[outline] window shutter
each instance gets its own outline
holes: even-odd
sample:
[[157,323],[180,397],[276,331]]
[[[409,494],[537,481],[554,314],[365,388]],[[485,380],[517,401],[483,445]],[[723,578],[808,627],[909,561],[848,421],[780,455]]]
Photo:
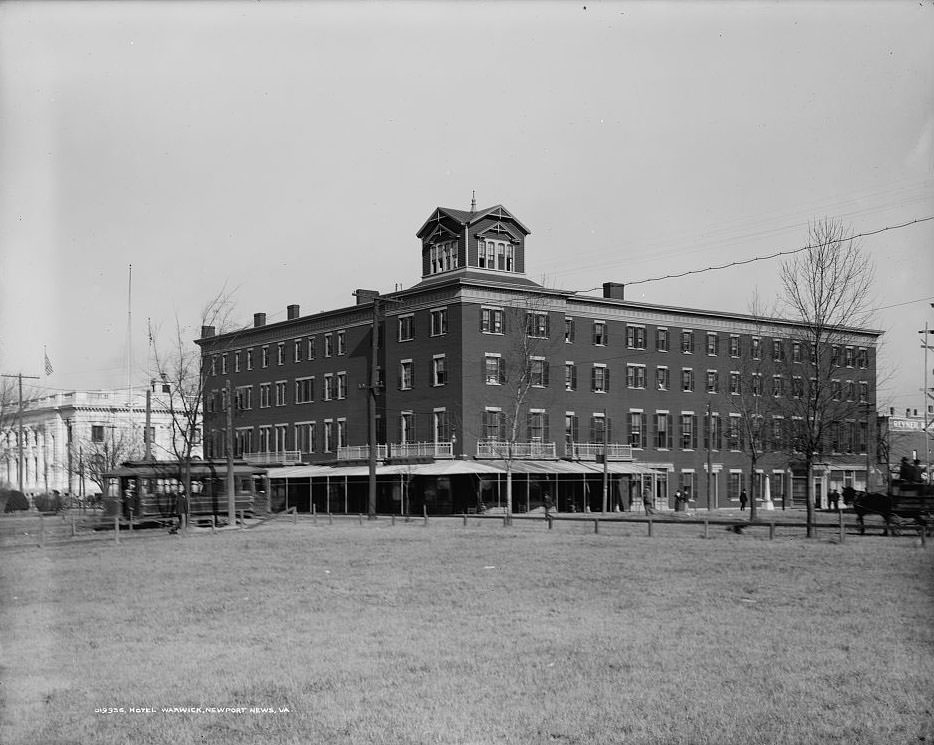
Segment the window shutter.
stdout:
[[542,431],[543,433],[542,438],[543,442],[550,442],[549,420],[549,416],[547,412],[543,412],[542,415]]
[[[480,310],[479,319],[479,329],[482,333],[484,330],[484,310],[482,309]],[[491,321],[492,323],[492,318]]]
[[572,389],[575,390],[577,389],[577,369],[576,365],[572,365],[572,373],[571,377],[572,383]]
[[482,440],[487,438],[489,430],[490,422],[490,412],[484,410],[481,414],[481,434],[480,439]]
[[604,321],[603,342],[605,346],[609,344],[608,334],[609,328],[609,323]]
[[547,360],[543,360],[542,363],[543,373],[542,371],[543,379],[543,386],[549,386],[549,371],[550,367]]
[[673,416],[670,414],[666,415],[667,421],[667,448],[672,450],[673,444]]
[[545,322],[544,326],[545,332],[545,337],[550,339],[550,314],[546,314],[544,317]]
[[497,358],[498,377],[500,384],[506,384],[506,379],[505,364],[503,358]]
[[610,370],[607,366],[604,370],[604,377],[605,385],[604,390],[609,393],[610,387]]
[[697,444],[697,429],[698,417],[693,415],[692,415],[691,419],[692,429],[692,447],[696,448]]
[[612,431],[612,420],[610,417],[606,417],[605,419],[606,433],[607,431],[606,438],[608,443],[613,442]]
[[575,320],[571,318],[570,322],[569,335],[570,342],[575,342]]
[[597,324],[593,322],[592,327],[592,344],[596,345],[597,341]]
[[498,425],[498,438],[501,442],[506,440],[506,425],[505,418],[501,412],[496,412],[495,415],[497,419]]
[[527,424],[527,432],[526,441],[531,443],[532,439],[532,422],[533,416],[531,412],[527,412],[526,420]]
[[597,421],[595,417],[591,417],[590,426],[590,432],[589,443],[596,443],[596,421]]
[[596,391],[596,368],[592,366],[591,371],[591,391]]

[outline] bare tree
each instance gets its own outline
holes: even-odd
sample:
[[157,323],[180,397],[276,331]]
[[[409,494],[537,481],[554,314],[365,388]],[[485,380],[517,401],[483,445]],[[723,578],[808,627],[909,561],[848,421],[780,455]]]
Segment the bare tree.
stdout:
[[[159,402],[169,411],[172,431],[171,442],[174,457],[181,467],[182,481],[186,495],[191,496],[191,471],[192,453],[202,441],[205,370],[201,351],[193,342],[195,331],[176,318],[174,333],[163,347],[154,342],[154,358],[162,394]],[[232,296],[223,288],[203,307],[200,317],[200,327],[213,327],[223,333],[229,324],[233,306]]]
[[497,391],[492,399],[501,404],[498,411],[484,412],[479,440],[484,448],[504,461],[506,472],[506,507],[507,519],[511,519],[513,508],[513,471],[517,458],[546,457],[549,453],[545,441],[549,425],[544,405],[541,412],[530,411],[530,399],[536,389],[549,390],[550,382],[549,360],[556,358],[552,352],[554,336],[544,298],[536,295],[504,309],[500,320],[506,343],[501,353],[485,356],[483,374],[487,382],[492,384],[490,392]]
[[[783,265],[780,272],[781,288],[780,299],[791,316],[800,323],[797,338],[808,354],[808,380],[802,380],[800,395],[783,398],[781,404],[786,413],[788,446],[803,459],[806,473],[806,497],[808,536],[813,535],[814,503],[812,491],[812,468],[815,460],[823,455],[834,426],[860,407],[840,395],[837,373],[844,364],[840,350],[852,341],[854,331],[866,326],[869,319],[874,268],[847,227],[837,220],[825,218],[810,225],[808,246]],[[869,393],[862,407],[868,408],[875,391]]]
[[[79,445],[83,451],[83,462],[81,466],[84,475],[99,487],[100,492],[105,494],[105,474],[113,473],[121,463],[139,458],[143,450],[143,443],[141,435],[133,430],[109,424],[110,436],[105,436],[98,441],[87,439]],[[75,465],[72,470],[77,473],[79,468]]]

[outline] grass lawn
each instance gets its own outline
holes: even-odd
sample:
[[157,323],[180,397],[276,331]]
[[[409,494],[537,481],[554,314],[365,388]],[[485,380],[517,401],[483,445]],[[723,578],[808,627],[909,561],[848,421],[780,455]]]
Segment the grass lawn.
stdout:
[[[589,525],[562,523],[551,532],[534,523],[461,525],[456,519],[400,524],[277,520],[247,531],[196,532],[186,538],[151,530],[120,541],[89,541],[45,547],[8,545],[0,550],[0,697],[0,742],[20,745],[114,744],[497,743],[790,743],[934,743],[934,551],[914,538],[850,537],[840,546],[828,532],[812,540],[713,530],[705,541],[696,526],[659,526],[651,539],[642,526],[616,526],[594,535]],[[202,708],[200,712],[163,712],[168,707]]]

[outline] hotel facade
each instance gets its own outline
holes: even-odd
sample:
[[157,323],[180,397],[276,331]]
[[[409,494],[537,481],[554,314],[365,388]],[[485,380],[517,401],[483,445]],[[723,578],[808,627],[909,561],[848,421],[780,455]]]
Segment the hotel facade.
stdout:
[[[503,503],[503,474],[508,471],[517,485],[514,510],[532,509],[551,499],[560,510],[640,509],[643,489],[652,488],[658,508],[673,506],[675,491],[686,492],[694,508],[736,506],[743,488],[762,494],[767,484],[774,504],[788,506],[804,498],[806,476],[792,446],[795,400],[807,396],[813,352],[803,340],[802,328],[792,321],[626,301],[621,284],[606,282],[601,297],[543,287],[526,277],[530,230],[501,205],[479,210],[435,209],[417,232],[421,279],[412,287],[388,293],[357,289],[355,305],[303,317],[298,305],[288,305],[286,321],[267,324],[264,313],[256,313],[251,327],[222,335],[205,326],[199,339],[205,375],[205,457],[222,457],[230,441],[236,456],[270,468],[274,503],[324,511],[360,511],[370,440],[370,400],[374,408],[380,511],[462,512]],[[863,487],[873,462],[877,330],[850,329],[832,351],[834,399],[838,413],[811,475],[819,506],[832,488]],[[743,418],[756,417],[760,453],[753,472]],[[608,506],[601,485],[608,481]]]

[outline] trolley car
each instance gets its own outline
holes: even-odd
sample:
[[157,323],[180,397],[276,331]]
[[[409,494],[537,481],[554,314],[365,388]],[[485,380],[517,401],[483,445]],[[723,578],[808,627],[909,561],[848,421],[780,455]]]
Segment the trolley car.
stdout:
[[[116,471],[104,475],[105,483],[104,506],[106,520],[118,519],[134,524],[152,523],[166,524],[176,520],[182,514],[192,521],[211,516],[227,516],[229,509],[227,489],[227,461],[193,461],[190,466],[191,493],[185,495],[182,464],[174,461],[151,461],[147,462],[125,462]],[[257,483],[267,472],[243,462],[233,464],[235,511],[250,516],[265,511],[265,505],[259,503]]]

